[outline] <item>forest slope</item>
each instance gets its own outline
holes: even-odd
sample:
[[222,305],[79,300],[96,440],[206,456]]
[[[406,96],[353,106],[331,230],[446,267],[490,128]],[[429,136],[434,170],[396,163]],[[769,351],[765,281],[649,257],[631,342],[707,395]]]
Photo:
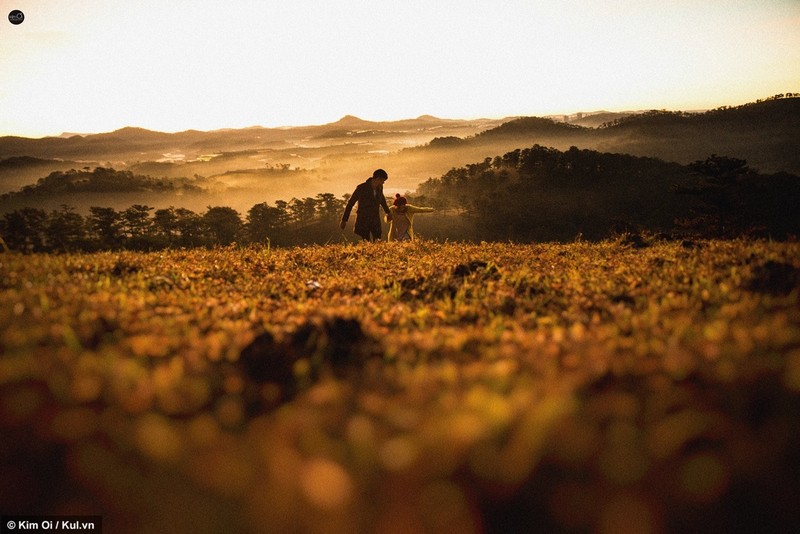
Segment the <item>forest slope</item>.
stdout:
[[700,113],[653,111],[633,114],[613,120],[599,128],[586,128],[542,118],[528,117],[515,119],[470,138],[458,140],[451,138],[452,143],[431,142],[428,149],[438,151],[456,150],[467,153],[481,147],[485,150],[506,151],[505,147],[515,144],[511,149],[538,144],[563,150],[573,146],[586,149],[655,158],[685,164],[708,157],[713,154],[744,159],[761,172],[788,172],[800,175],[800,98],[793,96],[784,98],[773,98],[736,107],[727,107]]

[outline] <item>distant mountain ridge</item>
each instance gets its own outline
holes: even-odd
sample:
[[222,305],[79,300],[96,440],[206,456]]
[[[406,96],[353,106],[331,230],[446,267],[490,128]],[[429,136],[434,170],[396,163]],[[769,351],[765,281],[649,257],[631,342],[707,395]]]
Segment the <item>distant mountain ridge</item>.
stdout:
[[165,133],[137,127],[127,127],[104,133],[38,138],[11,136],[0,137],[0,160],[13,157],[28,156],[46,159],[125,159],[138,152],[155,153],[179,150],[243,150],[264,148],[273,143],[328,135],[332,132],[342,135],[359,130],[377,130],[394,133],[456,127],[470,128],[476,132],[502,124],[509,119],[479,119],[475,120],[441,119],[429,115],[396,121],[367,121],[351,115],[347,115],[335,122],[321,125],[279,127],[275,128],[256,126],[237,129],[224,129],[207,131],[189,130],[173,133]]

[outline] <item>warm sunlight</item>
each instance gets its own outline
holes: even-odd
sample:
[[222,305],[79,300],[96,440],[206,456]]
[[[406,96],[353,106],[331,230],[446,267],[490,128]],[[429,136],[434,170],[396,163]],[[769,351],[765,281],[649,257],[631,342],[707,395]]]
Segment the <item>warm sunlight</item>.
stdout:
[[15,0],[0,26],[0,510],[3,531],[104,530],[116,534],[241,532],[245,533],[712,532],[800,532],[800,156],[800,0],[230,0]]
[[349,114],[372,120],[412,118],[426,113],[449,118],[492,117],[656,108],[701,109],[742,102],[795,89],[800,78],[800,4],[794,1],[634,2],[562,2],[526,1],[498,2],[413,1],[381,6],[354,1],[236,2],[154,2],[29,0],[16,6],[26,14],[23,24],[13,25],[4,19],[0,32],[0,66],[2,70],[0,134],[31,136],[57,135],[63,132],[102,132],[133,125],[161,131],[327,123]]

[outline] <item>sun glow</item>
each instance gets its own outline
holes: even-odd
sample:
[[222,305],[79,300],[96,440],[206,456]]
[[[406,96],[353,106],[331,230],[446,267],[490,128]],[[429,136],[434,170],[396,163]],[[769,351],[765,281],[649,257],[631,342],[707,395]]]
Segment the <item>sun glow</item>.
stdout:
[[694,109],[744,102],[796,89],[800,78],[800,5],[795,2],[716,1],[712,3],[643,1],[591,2],[432,2],[415,1],[380,6],[347,0],[321,3],[305,0],[288,3],[237,1],[220,4],[212,1],[178,2],[71,1],[33,0],[19,6],[27,16],[21,25],[3,24],[0,63],[4,79],[0,89],[0,133],[32,136],[57,135],[63,131],[100,132],[133,125],[163,131],[233,127],[320,124],[351,114],[372,120],[402,119],[427,114],[453,118],[494,117],[651,108]]

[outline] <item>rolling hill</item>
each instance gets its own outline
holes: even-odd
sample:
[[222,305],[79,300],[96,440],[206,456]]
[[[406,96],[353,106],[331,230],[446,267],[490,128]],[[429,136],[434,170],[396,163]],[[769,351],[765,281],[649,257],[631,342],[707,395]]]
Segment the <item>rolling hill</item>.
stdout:
[[[765,173],[787,172],[800,175],[800,99],[791,93],[756,102],[704,112],[653,111],[621,113],[599,112],[554,118],[516,117],[501,119],[451,120],[425,115],[412,119],[382,122],[370,121],[349,115],[335,122],[321,125],[275,128],[255,126],[250,128],[166,133],[131,127],[107,133],[40,138],[0,137],[0,194],[12,192],[53,172],[101,166],[169,180],[203,178],[220,184],[213,198],[195,200],[202,205],[217,201],[241,210],[251,207],[254,199],[270,202],[280,199],[301,198],[323,192],[345,195],[379,166],[389,171],[386,193],[414,191],[419,184],[468,163],[484,160],[521,148],[539,145],[566,151],[572,146],[588,150],[655,158],[684,165],[717,154],[746,160],[750,167]],[[272,169],[291,169],[291,176],[267,171]],[[117,205],[131,204],[131,198],[120,199]]]
[[684,164],[703,159],[713,154],[735,157],[747,160],[751,166],[765,172],[781,172],[800,174],[800,97],[776,98],[735,107],[727,107],[705,112],[687,112],[651,111],[613,118],[596,129],[544,118],[530,117],[518,118],[464,140],[457,148],[461,151],[480,148],[501,154],[503,150],[527,146],[533,143],[564,150],[572,146],[606,152],[623,153]]

